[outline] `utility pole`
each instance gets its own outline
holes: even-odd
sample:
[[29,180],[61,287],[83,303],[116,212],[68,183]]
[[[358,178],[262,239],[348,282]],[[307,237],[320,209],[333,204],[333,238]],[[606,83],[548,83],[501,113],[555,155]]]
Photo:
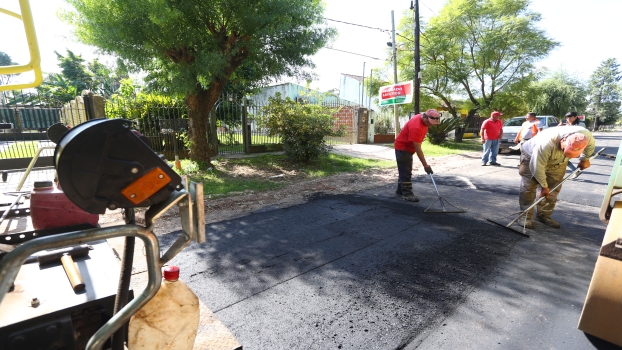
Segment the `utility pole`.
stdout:
[[368,103],[368,110],[372,109],[371,108],[371,99],[372,83],[373,73],[373,69],[371,69],[369,79],[369,86],[368,90],[369,94]]
[[420,83],[421,79],[420,64],[420,32],[419,9],[419,0],[411,1],[411,10],[413,10],[414,24],[414,72],[413,76],[414,90],[414,112],[416,116],[420,111]]
[[[394,12],[392,9],[391,13],[392,23],[392,44],[393,56],[394,80],[394,84],[397,84],[397,75],[396,48],[395,33],[395,29]],[[398,112],[398,108],[397,104],[394,104],[394,108],[395,130],[395,137],[397,137],[400,131],[400,128]]]
[[361,90],[360,105],[362,109],[364,106],[365,98],[364,100],[365,83],[364,85],[365,72],[365,68],[366,62],[364,62],[363,67],[363,79],[361,83]]

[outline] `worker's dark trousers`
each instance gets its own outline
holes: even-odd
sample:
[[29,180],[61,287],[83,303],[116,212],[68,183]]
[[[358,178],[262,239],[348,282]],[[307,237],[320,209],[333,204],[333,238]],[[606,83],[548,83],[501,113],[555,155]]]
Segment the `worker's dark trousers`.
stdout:
[[412,194],[412,184],[411,180],[412,176],[413,158],[413,153],[407,152],[408,151],[395,150],[397,164],[399,176],[398,179],[398,184],[396,192],[397,195],[407,195]]
[[[521,182],[519,194],[519,204],[522,212],[535,202],[538,190],[540,186],[533,176],[530,170],[529,165],[531,157],[523,153],[520,158],[519,173],[521,176]],[[564,163],[546,168],[546,180],[550,190],[556,186],[563,180],[566,169],[566,163]],[[557,197],[560,192],[562,185],[554,191],[552,191],[547,199],[541,201],[537,206],[537,215],[550,217],[555,207],[557,201]],[[532,208],[527,215],[527,219],[532,219],[534,215],[534,209]]]

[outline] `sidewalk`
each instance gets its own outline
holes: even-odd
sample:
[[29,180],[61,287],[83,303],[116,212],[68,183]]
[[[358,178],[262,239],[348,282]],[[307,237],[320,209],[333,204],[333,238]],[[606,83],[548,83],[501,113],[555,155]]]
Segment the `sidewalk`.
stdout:
[[332,153],[354,157],[367,159],[388,160],[395,160],[395,152],[393,148],[385,146],[381,144],[351,144],[347,145],[337,145],[333,146],[333,150],[330,152]]

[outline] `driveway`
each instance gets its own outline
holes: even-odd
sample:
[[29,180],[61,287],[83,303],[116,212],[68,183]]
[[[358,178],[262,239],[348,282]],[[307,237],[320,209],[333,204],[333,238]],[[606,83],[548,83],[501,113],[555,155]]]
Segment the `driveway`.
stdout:
[[[434,175],[441,195],[454,205],[468,210],[463,214],[431,214],[422,212],[438,198],[428,176],[419,175],[413,184],[422,202],[413,204],[393,197],[394,184],[380,183],[377,188],[353,195],[313,194],[304,204],[282,209],[265,209],[241,218],[207,224],[207,243],[188,247],[172,261],[184,272],[184,280],[247,349],[540,349],[544,348],[575,349],[602,348],[602,344],[579,331],[576,327],[605,229],[597,215],[613,161],[600,157],[579,179],[565,184],[554,217],[562,223],[562,229],[552,229],[537,223],[529,238],[489,223],[486,217],[510,221],[517,215],[518,155],[500,155],[501,167],[481,167],[477,155],[465,156],[465,166],[455,171]],[[607,133],[598,136],[598,146],[610,147],[608,153],[616,153],[622,133]],[[166,243],[168,234],[160,237]]]

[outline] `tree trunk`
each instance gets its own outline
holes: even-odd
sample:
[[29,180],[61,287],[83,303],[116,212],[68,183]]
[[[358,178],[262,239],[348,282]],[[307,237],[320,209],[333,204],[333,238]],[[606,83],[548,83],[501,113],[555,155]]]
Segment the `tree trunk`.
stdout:
[[459,127],[455,129],[455,133],[454,140],[456,142],[462,142],[465,130],[465,128],[463,127]]
[[211,135],[209,124],[209,117],[211,108],[217,100],[218,94],[215,99],[209,92],[198,87],[195,93],[187,95],[188,113],[190,148],[190,157],[193,161],[210,163],[211,157],[215,155],[213,144],[215,144],[215,135]]
[[463,137],[466,130],[470,124],[474,117],[474,116],[478,109],[470,109],[465,120],[465,122],[464,127],[461,128],[457,128],[455,132],[455,141],[458,142],[462,142]]

